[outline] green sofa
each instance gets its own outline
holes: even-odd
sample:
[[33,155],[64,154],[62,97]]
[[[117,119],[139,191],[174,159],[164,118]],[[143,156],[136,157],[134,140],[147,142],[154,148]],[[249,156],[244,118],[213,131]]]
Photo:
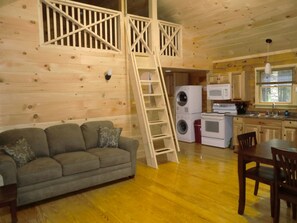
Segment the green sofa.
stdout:
[[98,128],[105,127],[113,128],[113,123],[109,121],[93,121],[84,123],[80,126],[76,124],[62,124],[49,127],[44,130],[40,128],[28,128],[8,130],[0,133],[0,146],[7,145],[13,143],[21,137],[25,138],[28,143],[35,154],[37,158],[18,168],[13,158],[0,150],[0,173],[3,177],[5,185],[17,183],[17,202],[19,206],[90,187],[123,178],[134,177],[136,170],[136,153],[139,144],[137,140],[120,136],[118,143],[118,148],[98,148]]

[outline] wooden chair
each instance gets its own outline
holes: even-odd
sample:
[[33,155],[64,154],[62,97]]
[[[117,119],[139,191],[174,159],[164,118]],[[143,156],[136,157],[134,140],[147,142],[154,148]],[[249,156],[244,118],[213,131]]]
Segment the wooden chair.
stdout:
[[293,215],[293,219],[297,220],[296,219],[297,203],[297,152],[286,151],[271,147],[273,157],[275,172],[275,184],[274,189],[275,187],[274,219],[274,223],[279,223],[280,207],[280,199],[284,200],[292,204]]
[[[260,182],[265,184],[270,185],[270,196],[271,212],[271,216],[275,215],[274,214],[274,170],[272,167],[264,166],[260,166],[260,163],[256,163],[255,166],[251,167],[247,169],[245,168],[245,177],[250,179],[255,180],[254,195],[257,195]],[[251,148],[252,146],[257,144],[256,133],[254,132],[248,132],[250,133],[245,133],[237,136],[239,144],[239,150],[238,154],[240,160],[240,150],[246,150]],[[244,167],[247,163],[251,162],[244,161]]]

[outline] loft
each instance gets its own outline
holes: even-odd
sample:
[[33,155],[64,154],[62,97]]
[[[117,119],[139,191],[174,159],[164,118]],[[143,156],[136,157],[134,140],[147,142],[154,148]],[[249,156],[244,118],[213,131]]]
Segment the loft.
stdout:
[[[181,25],[176,24],[145,17],[128,14],[125,16],[122,12],[95,6],[69,1],[45,0],[41,0],[40,14],[43,21],[40,26],[41,33],[42,45],[53,46],[74,47],[91,49],[118,52],[122,52],[124,48],[125,37],[127,33],[127,40],[133,52],[145,54],[156,50],[160,56],[177,57],[182,57],[181,43],[182,37],[182,29]],[[127,29],[124,28],[126,23]]]

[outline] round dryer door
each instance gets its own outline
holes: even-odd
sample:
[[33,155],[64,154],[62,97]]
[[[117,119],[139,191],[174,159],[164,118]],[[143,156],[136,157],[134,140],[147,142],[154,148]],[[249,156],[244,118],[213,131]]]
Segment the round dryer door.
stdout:
[[188,100],[187,95],[184,91],[180,91],[177,95],[177,98],[176,98],[178,105],[182,106],[186,105]]
[[177,123],[177,130],[179,134],[183,135],[187,133],[188,131],[188,126],[185,120],[179,120]]

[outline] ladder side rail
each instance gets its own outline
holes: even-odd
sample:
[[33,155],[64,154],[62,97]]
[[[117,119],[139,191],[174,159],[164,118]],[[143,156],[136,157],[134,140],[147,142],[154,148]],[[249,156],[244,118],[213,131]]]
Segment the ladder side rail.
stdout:
[[142,120],[139,120],[139,122],[141,129],[142,136],[144,144],[146,143],[148,147],[150,153],[150,157],[153,158],[155,157],[155,154],[153,153],[152,144],[153,143],[150,135],[150,130],[148,125],[146,124],[148,123],[147,114],[145,108],[143,97],[141,97],[142,93],[139,76],[138,67],[136,61],[135,55],[132,51],[131,46],[131,41],[130,43],[131,38],[130,31],[131,27],[130,26],[130,19],[129,15],[126,21],[126,28],[127,36],[126,34],[127,43],[126,45],[128,46],[127,49],[130,55],[131,64],[133,69],[132,76],[134,80],[132,80],[132,85],[134,96],[137,100],[136,105],[137,110],[138,108],[138,118],[140,113],[141,115]]
[[149,123],[148,120],[145,107],[143,95],[141,87],[138,69],[135,57],[133,53],[131,51],[130,53],[133,70],[133,75],[135,79],[134,83],[135,81],[137,91],[135,95],[140,105],[139,108],[142,111],[139,111],[143,119],[142,123],[144,123],[145,133],[143,134],[146,136],[144,140],[145,140],[149,147],[151,157],[152,159],[155,155],[152,148],[153,148],[152,145],[153,143],[151,137],[151,132],[149,127],[147,123]]
[[174,120],[172,116],[172,110],[171,112],[170,102],[169,100],[167,91],[163,74],[158,54],[157,56],[156,54],[155,58],[158,69],[158,72],[160,77],[162,89],[164,93],[163,95],[164,95],[166,106],[168,110],[169,121],[171,126],[172,131],[175,145],[178,152],[180,151],[179,144],[177,138],[176,130]]

